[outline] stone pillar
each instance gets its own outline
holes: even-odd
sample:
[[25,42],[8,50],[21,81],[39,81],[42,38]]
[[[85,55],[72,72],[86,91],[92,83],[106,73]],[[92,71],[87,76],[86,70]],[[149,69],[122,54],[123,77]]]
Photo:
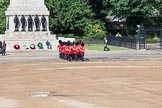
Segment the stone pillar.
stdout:
[[9,16],[6,16],[6,31],[10,30],[9,29]]

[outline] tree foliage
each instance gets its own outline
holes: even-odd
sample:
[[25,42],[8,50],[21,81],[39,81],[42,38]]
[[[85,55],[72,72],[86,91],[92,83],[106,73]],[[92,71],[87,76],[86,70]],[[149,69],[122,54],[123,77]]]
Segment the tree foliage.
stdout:
[[144,20],[147,19],[147,22],[151,17],[155,17],[159,14],[160,6],[159,8],[160,0],[119,0],[121,1],[117,0],[110,0],[110,2],[112,6],[111,11],[112,9],[112,11],[111,15],[112,14],[121,18],[126,18],[128,19],[127,22],[132,23],[134,21],[136,23],[138,23],[143,22],[144,24]]
[[93,14],[91,9],[90,8],[90,7],[85,0],[51,0],[46,0],[46,3],[48,8],[50,12],[50,26],[51,30],[53,33],[62,34],[67,34],[72,33],[76,35],[81,35],[85,34],[83,32],[84,27],[89,23],[93,21]]
[[116,16],[122,17],[126,17],[135,15],[150,16],[154,16],[156,14],[155,11],[156,13],[158,9],[159,11],[159,7],[158,5],[160,4],[160,0],[110,0],[110,2],[112,6],[111,11],[112,9],[112,13],[115,13]]
[[4,33],[5,31],[6,25],[6,21],[5,12],[8,6],[9,2],[9,0],[0,0],[0,34]]
[[92,9],[95,14],[94,16],[97,20],[98,19],[104,20],[104,19],[107,15],[107,13],[111,12],[111,7],[110,0],[88,0],[88,4],[90,5]]
[[[62,35],[70,34],[70,36],[76,35],[79,36],[85,36],[85,38],[100,38],[107,33],[105,28],[104,21],[106,20],[104,20],[107,15],[112,15],[121,18],[127,18],[126,27],[129,34],[129,31],[135,31],[135,28],[137,24],[144,23],[145,26],[161,26],[162,28],[162,5],[161,0],[45,0],[45,4],[46,4],[50,12],[50,31],[55,34],[64,34]],[[0,33],[4,33],[6,24],[5,18],[5,12],[8,6],[9,2],[9,0],[0,0]]]
[[106,33],[106,28],[105,28],[103,23],[100,21],[96,21],[91,23],[90,23],[87,25],[86,26],[84,29],[84,34],[85,32],[84,37],[84,39],[103,39],[105,36],[107,32]]

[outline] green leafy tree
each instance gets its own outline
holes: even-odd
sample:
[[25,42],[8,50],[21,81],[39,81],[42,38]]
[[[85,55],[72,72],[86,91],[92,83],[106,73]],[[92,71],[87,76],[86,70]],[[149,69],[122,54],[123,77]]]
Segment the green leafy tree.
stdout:
[[91,6],[93,11],[95,14],[94,18],[95,17],[99,19],[103,17],[104,17],[104,15],[102,11],[103,7],[103,0],[88,0],[89,5]]
[[51,29],[52,33],[63,34],[73,34],[82,36],[84,34],[83,30],[86,25],[92,21],[93,17],[93,13],[89,6],[85,0],[51,0],[46,0],[46,4],[50,12],[50,31]]
[[92,9],[95,14],[94,18],[95,17],[96,18],[104,21],[104,19],[108,12],[109,13],[111,10],[111,5],[110,0],[88,0],[88,4],[92,7]]
[[138,24],[142,22],[146,22],[152,18],[150,17],[154,17],[157,16],[159,9],[160,0],[119,0],[121,1],[117,0],[110,0],[112,7],[112,14],[121,18],[127,18],[128,25],[129,24],[137,25],[135,24],[139,23]]
[[97,21],[90,23],[86,25],[85,30],[84,28],[85,34],[83,35],[86,35],[82,38],[87,39],[94,39],[92,40],[96,39],[99,39],[100,40],[104,38],[106,34],[107,34],[106,29],[103,25],[105,25],[100,21]]
[[[110,0],[111,6],[112,6],[111,11],[111,15],[118,16],[116,17],[123,18],[127,18],[127,22],[126,23],[128,27],[126,28],[132,28],[133,26],[135,30],[137,28],[135,28],[137,24],[145,23],[144,24],[145,26],[149,26],[158,25],[158,23],[156,23],[155,16],[157,19],[157,17],[159,13],[160,7],[159,8],[160,0]],[[127,30],[128,32],[130,31],[128,30]],[[134,34],[136,33],[135,31]]]
[[0,0],[0,32],[1,34],[5,32],[6,28],[6,19],[5,12],[9,4],[9,0]]
[[158,4],[160,4],[160,0],[110,0],[110,2],[112,6],[112,11],[116,16],[121,17],[126,17],[135,15],[138,16],[138,15],[141,16],[139,15],[144,16],[152,16],[156,15],[156,11],[160,9],[159,8]]

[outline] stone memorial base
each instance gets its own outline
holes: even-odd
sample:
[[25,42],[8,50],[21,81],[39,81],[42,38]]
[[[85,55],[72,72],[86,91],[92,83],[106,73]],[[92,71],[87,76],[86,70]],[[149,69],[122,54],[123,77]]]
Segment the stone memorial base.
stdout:
[[57,49],[58,41],[59,40],[57,40],[55,35],[52,35],[48,32],[11,32],[13,33],[6,32],[6,34],[0,36],[0,40],[3,41],[3,40],[6,41],[7,46],[6,50],[9,51],[22,51],[39,50],[46,50],[48,49],[47,42],[48,40],[49,48],[52,49]]
[[[1,40],[5,40],[7,45],[7,50],[19,50],[17,51],[26,50],[39,50],[48,49],[46,43],[47,43],[53,48],[51,49],[56,49],[57,47],[58,42],[55,35],[51,35],[49,29],[49,17],[50,13],[47,8],[44,2],[44,0],[10,0],[10,4],[5,13],[6,13],[6,30],[5,35],[1,36],[0,37]],[[48,39],[48,43],[47,41]]]

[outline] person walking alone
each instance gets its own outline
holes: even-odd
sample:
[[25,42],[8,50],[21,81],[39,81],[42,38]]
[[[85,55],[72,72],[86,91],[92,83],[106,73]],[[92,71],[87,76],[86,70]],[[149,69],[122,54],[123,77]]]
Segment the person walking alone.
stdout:
[[107,45],[108,43],[107,39],[105,37],[104,39],[104,51],[110,51],[110,50]]

